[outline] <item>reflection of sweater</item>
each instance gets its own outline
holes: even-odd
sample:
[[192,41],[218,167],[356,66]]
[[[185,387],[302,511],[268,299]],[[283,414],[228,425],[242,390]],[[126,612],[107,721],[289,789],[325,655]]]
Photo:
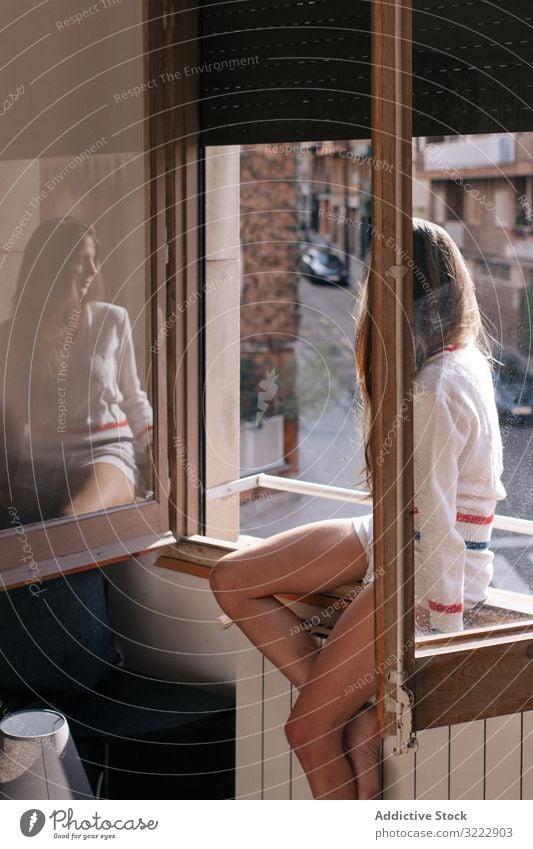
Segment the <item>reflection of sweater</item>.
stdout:
[[462,613],[486,598],[488,586],[491,580],[493,555],[488,549],[496,503],[506,495],[501,479],[502,468],[502,447],[490,369],[484,357],[473,344],[463,346],[452,346],[430,358],[415,378],[414,387],[415,499],[415,594],[417,603],[429,609],[431,626],[441,631],[461,630],[463,626]]
[[92,302],[87,305],[79,320],[79,327],[72,323],[72,331],[65,331],[65,341],[61,352],[62,362],[57,375],[49,381],[32,381],[30,404],[29,432],[32,443],[48,445],[63,442],[65,446],[78,446],[111,439],[134,439],[135,449],[145,449],[149,443],[152,426],[152,411],[145,392],[141,388],[137,370],[129,315],[125,308],[102,302]]

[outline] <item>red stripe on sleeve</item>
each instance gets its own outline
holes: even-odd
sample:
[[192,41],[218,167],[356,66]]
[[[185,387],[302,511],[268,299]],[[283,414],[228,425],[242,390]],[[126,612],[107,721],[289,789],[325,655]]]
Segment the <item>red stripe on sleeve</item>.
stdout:
[[464,606],[461,602],[460,604],[446,605],[430,600],[429,599],[428,604],[430,609],[436,612],[445,613],[462,613],[464,610]]
[[102,424],[92,428],[91,430],[100,432],[116,428],[123,427],[128,427],[128,420],[123,420],[119,422],[110,422]]
[[486,516],[472,515],[474,514],[457,513],[456,520],[459,522],[463,522],[473,524],[483,525],[487,525],[492,523],[495,515]]

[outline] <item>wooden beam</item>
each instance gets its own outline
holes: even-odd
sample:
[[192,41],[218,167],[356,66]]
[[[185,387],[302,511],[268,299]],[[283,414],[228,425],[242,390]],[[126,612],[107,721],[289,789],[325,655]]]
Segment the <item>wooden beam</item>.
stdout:
[[[411,0],[374,0],[372,7],[372,157],[382,165],[372,169],[372,264],[370,284],[370,307],[372,318],[372,359],[373,431],[372,449],[374,460],[374,550],[376,577],[376,664],[378,673],[378,702],[383,734],[393,734],[396,730],[396,716],[392,709],[397,695],[396,685],[389,679],[389,671],[404,666],[408,675],[414,670],[413,569],[413,536],[412,407],[410,390],[413,373],[413,358],[409,318],[412,306],[412,274],[407,263],[412,254],[412,204],[411,171],[412,167],[411,78]],[[391,433],[390,446],[382,463],[377,462]]]
[[[184,75],[183,68],[199,66],[199,48],[197,10],[180,1],[175,13],[169,16],[164,64],[170,82],[165,86],[164,110],[159,120],[166,127],[167,199],[167,225],[169,243],[167,320],[170,327],[168,338],[169,433],[171,528],[177,540],[185,534],[201,533],[201,488],[197,483],[204,480],[201,438],[202,424],[202,354],[199,331],[202,319],[202,273],[200,205],[203,175],[200,156],[199,115],[199,75]],[[174,77],[178,69],[181,76]]]

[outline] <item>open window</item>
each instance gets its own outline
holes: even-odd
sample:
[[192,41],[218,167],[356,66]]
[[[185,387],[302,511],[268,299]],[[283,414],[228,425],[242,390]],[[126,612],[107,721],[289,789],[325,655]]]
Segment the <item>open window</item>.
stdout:
[[[0,534],[3,586],[15,586],[35,577],[111,561],[175,538],[158,563],[205,573],[219,553],[255,533],[252,502],[246,526],[240,492],[284,490],[300,497],[319,494],[351,511],[368,496],[345,481],[301,475],[293,386],[295,364],[321,380],[320,350],[297,352],[288,344],[297,299],[287,305],[284,341],[248,333],[243,345],[242,328],[254,310],[249,240],[241,245],[239,187],[244,172],[249,185],[260,179],[251,166],[259,145],[263,156],[280,157],[284,215],[295,203],[319,238],[319,246],[306,245],[307,274],[319,278],[343,276],[338,260],[360,253],[373,241],[373,313],[382,335],[375,352],[376,439],[387,437],[412,384],[410,337],[410,272],[401,259],[411,253],[413,139],[427,138],[439,155],[451,155],[447,172],[417,145],[427,180],[434,182],[434,219],[450,224],[465,249],[487,214],[453,177],[454,158],[484,147],[475,137],[500,134],[497,151],[485,150],[501,181],[494,202],[506,256],[470,257],[489,294],[496,278],[509,291],[510,329],[521,328],[519,364],[501,361],[507,387],[516,382],[510,417],[528,416],[531,283],[530,268],[531,167],[518,169],[518,151],[531,158],[531,70],[526,61],[526,2],[459,5],[435,0],[412,4],[399,2],[203,3],[195,10],[180,2],[108,2],[84,17],[59,0],[50,7],[4,3],[7,98],[2,119],[7,141],[0,154],[5,191],[2,207],[1,321],[6,342],[16,338],[24,356],[14,362],[15,347],[7,346],[4,370],[2,497],[7,513]],[[387,564],[377,578],[377,665],[384,727],[407,745],[413,730],[531,708],[529,601],[504,596],[516,590],[499,587],[499,610],[516,612],[453,637],[415,636],[413,617],[412,412],[409,402],[374,493],[376,562]],[[135,457],[139,432],[126,433],[141,479],[129,501],[67,517],[48,497],[67,494],[71,484],[68,464],[53,471],[65,485],[52,484],[43,460],[49,444],[41,435],[55,415],[54,439],[63,445],[74,395],[82,384],[70,366],[80,322],[73,321],[53,340],[55,299],[44,299],[27,339],[20,321],[33,313],[22,262],[32,233],[44,222],[69,215],[95,227],[104,293],[97,302],[112,305],[123,332],[119,363],[135,363],[137,394],[154,413],[154,436],[142,448],[144,465]],[[312,157],[316,184],[308,198],[298,197],[292,167],[308,167]],[[530,537],[531,515],[512,513],[498,532]],[[56,262],[53,281],[72,280],[75,242]],[[355,159],[368,165],[354,198],[349,186]],[[489,180],[482,163],[462,160],[471,180]],[[309,146],[299,160],[274,146]],[[247,205],[246,218],[259,223],[266,210]],[[102,373],[101,350],[95,342],[88,352]],[[43,34],[28,54],[27,28]],[[289,287],[298,267],[290,265],[281,284]],[[505,233],[516,230],[511,257]],[[241,418],[239,398],[253,401]],[[517,292],[522,320],[513,320]],[[294,234],[294,246],[305,244],[305,234]],[[99,423],[120,425],[116,417]],[[356,233],[349,220],[362,222]]]
[[[399,276],[397,244],[411,245],[411,234],[398,219],[398,209],[404,213],[411,205],[411,155],[401,156],[401,144],[408,143],[420,119],[415,85],[404,87],[409,71],[409,50],[403,58],[398,48],[386,61],[377,56],[373,91],[394,90],[395,109],[383,98],[375,96],[374,144],[382,159],[394,157],[401,177],[382,172],[376,180],[373,201],[377,228],[393,234],[394,248],[383,247],[376,265],[375,318],[381,332],[374,359],[383,370],[375,379],[378,426],[374,444],[377,450],[404,398],[410,395],[408,419],[399,426],[391,463],[380,466],[375,494],[376,555],[385,568],[378,585],[378,660],[380,665],[385,726],[398,729],[400,747],[409,745],[410,731],[526,710],[530,704],[531,681],[528,660],[532,610],[529,589],[523,580],[519,594],[502,588],[502,532],[513,533],[512,550],[520,548],[527,558],[532,517],[522,515],[523,506],[513,505],[514,487],[510,481],[504,512],[510,509],[514,516],[495,516],[496,566],[487,610],[465,617],[465,630],[454,635],[413,635],[412,601],[414,597],[412,503],[412,433],[408,421],[412,421],[409,322],[411,314],[409,272]],[[530,167],[527,150],[526,116],[532,108],[516,89],[506,116],[498,111],[497,81],[490,72],[497,60],[507,74],[506,44],[496,46],[497,39],[477,46],[488,53],[484,62],[455,73],[472,74],[468,88],[456,85],[445,92],[442,125],[454,130],[456,142],[444,140],[430,146],[428,159],[438,151],[437,183],[445,178],[443,223],[463,251],[478,284],[478,297],[504,350],[495,350],[496,359],[507,360],[517,327],[529,353],[531,321],[505,319],[509,286],[492,284],[492,295],[498,300],[497,319],[489,304],[490,289],[479,280],[476,258],[514,255],[511,261],[515,283],[515,295],[522,288],[523,268],[508,235],[514,223],[508,216],[497,217],[497,197],[512,207],[513,186],[508,177]],[[436,13],[439,26],[455,23],[454,33],[448,36],[449,47],[472,46],[473,33],[468,23],[470,14],[480,15],[482,9],[417,9],[413,17],[413,75],[417,72],[416,55],[427,50],[427,32]],[[525,410],[521,405],[528,378],[527,358],[517,354],[523,380],[513,403],[515,412],[505,416],[502,397],[509,386],[497,362],[495,372],[499,410],[506,422],[502,430],[507,461],[513,470],[512,449],[519,450],[520,439],[512,429]],[[377,3],[376,16],[377,43],[394,44],[400,20]],[[483,207],[466,223],[456,196],[458,189],[472,202],[477,200]],[[482,16],[484,38],[500,22]],[[501,242],[483,238],[496,231],[496,225],[506,232]],[[408,11],[403,32],[406,44],[411,36]],[[425,24],[423,46],[417,38],[417,28]],[[490,178],[490,198],[479,188]],[[458,133],[480,133],[492,129],[491,136],[462,135]],[[402,505],[402,514],[391,520],[396,504]],[[513,53],[513,59],[520,67],[520,51]],[[470,118],[467,105],[477,107]],[[493,94],[493,106],[489,108],[488,94]],[[395,362],[403,367],[389,368]]]
[[[166,310],[166,251],[164,179],[161,127],[155,126],[165,27],[159,2],[102,3],[74,13],[70,3],[57,0],[51,4],[4,3],[1,10],[5,92],[0,170],[4,189],[0,214],[2,378],[1,542],[2,580],[4,588],[119,559],[169,540],[166,345],[159,344]],[[101,471],[90,493],[85,488],[90,468]]]
[[[298,479],[297,437],[290,448],[291,391],[283,393],[279,373],[283,355],[288,363],[295,352],[287,345],[293,304],[286,306],[287,327],[284,346],[261,350],[268,322],[265,299],[254,300],[266,265],[255,271],[247,258],[253,238],[241,244],[238,185],[246,202],[246,186],[264,181],[265,191],[274,179],[282,180],[284,215],[294,203],[324,245],[327,239],[341,244],[341,252],[354,253],[354,235],[346,218],[356,218],[367,225],[373,242],[373,314],[381,335],[374,353],[376,441],[394,429],[397,437],[375,481],[375,561],[387,566],[378,572],[376,665],[380,673],[380,700],[384,729],[398,734],[399,747],[408,746],[413,730],[531,709],[530,602],[499,586],[493,598],[494,617],[453,636],[416,635],[413,615],[411,256],[411,213],[420,214],[421,192],[432,194],[430,218],[449,225],[461,249],[485,225],[488,204],[480,211],[481,184],[496,167],[502,187],[512,191],[511,175],[517,175],[522,201],[494,196],[504,229],[517,227],[516,202],[526,206],[531,164],[531,71],[520,21],[527,16],[527,4],[383,3],[203,4],[198,17],[186,30],[180,30],[182,7],[176,4],[169,25],[179,48],[174,61],[182,72],[183,138],[178,136],[179,165],[182,168],[177,190],[189,187],[187,199],[178,204],[176,242],[181,253],[175,267],[184,305],[175,335],[178,356],[174,463],[181,539],[158,562],[204,574],[221,552],[255,534],[253,515],[247,525],[241,493],[253,490],[267,497],[274,490],[352,501],[366,496],[328,481]],[[392,167],[369,167],[368,184],[360,187],[358,209],[350,216],[344,149]],[[497,548],[501,550],[500,534],[518,532],[526,557],[532,517],[518,513],[496,523]],[[293,168],[315,158],[313,197],[298,198]],[[524,274],[522,315],[530,315],[526,243],[516,252],[515,274]],[[485,150],[485,163],[464,159],[457,167],[477,183],[469,193],[454,175],[452,159]],[[334,147],[339,170],[336,180],[339,198],[329,193],[319,169],[331,161]],[[261,341],[258,332],[242,334],[247,312],[260,311],[265,319]],[[496,270],[503,281],[509,263],[496,256],[484,258],[488,281]],[[258,172],[251,164],[277,156],[281,163],[276,178]],[[524,415],[527,378],[523,372],[513,416]],[[429,162],[429,149],[443,156],[448,144],[449,167]],[[244,205],[244,216],[259,223],[266,210]],[[426,187],[417,185],[413,201],[413,155]],[[260,440],[250,436],[259,415],[265,427]],[[529,358],[530,321],[520,322]],[[306,156],[291,159],[286,151],[307,146]],[[283,267],[287,290],[296,266]],[[324,9],[328,14],[327,48],[325,48]],[[478,277],[480,270],[473,255],[470,268]],[[239,387],[247,415],[240,416]],[[288,239],[301,244],[302,234]]]

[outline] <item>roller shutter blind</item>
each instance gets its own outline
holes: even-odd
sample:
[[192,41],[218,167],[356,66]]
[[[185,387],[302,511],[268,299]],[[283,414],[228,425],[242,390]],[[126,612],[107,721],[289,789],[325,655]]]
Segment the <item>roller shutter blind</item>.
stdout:
[[[233,0],[229,2],[203,2],[200,11],[200,63],[197,70],[201,92],[201,123],[204,144],[223,144],[357,138],[370,138],[370,0]],[[532,0],[509,0],[505,2],[443,2],[439,0],[414,0],[413,23],[413,131],[415,135],[520,131],[533,130]]]

